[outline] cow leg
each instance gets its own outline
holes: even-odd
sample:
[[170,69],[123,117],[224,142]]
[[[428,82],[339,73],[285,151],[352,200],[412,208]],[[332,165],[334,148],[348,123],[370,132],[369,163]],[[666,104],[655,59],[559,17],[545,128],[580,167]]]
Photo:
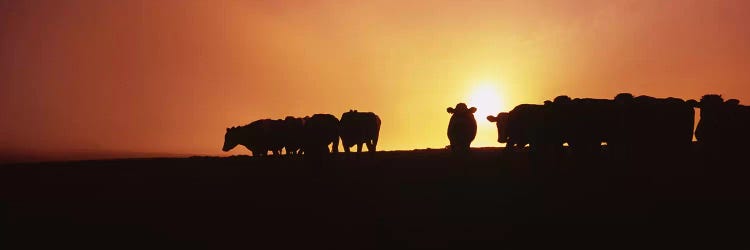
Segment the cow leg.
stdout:
[[514,142],[511,140],[510,140],[506,142],[506,147],[505,145],[504,153],[511,153],[513,151],[515,142]]
[[376,151],[375,147],[376,147],[372,140],[368,140],[366,144],[368,151],[369,152],[374,152]]
[[338,149],[339,141],[338,136],[337,138],[333,140],[333,143],[331,152],[333,153],[337,153],[339,152]]
[[350,153],[350,147],[352,146],[344,144],[343,143],[343,148],[345,153]]
[[361,153],[362,152],[362,148],[363,144],[362,146],[363,142],[362,144],[361,142],[357,144],[357,153]]

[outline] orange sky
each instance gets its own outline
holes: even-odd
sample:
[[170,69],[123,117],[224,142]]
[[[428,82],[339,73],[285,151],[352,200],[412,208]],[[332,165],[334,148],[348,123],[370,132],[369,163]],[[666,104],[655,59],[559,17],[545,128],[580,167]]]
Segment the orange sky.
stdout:
[[[350,109],[377,112],[383,121],[379,149],[387,150],[443,147],[448,144],[446,131],[449,115],[444,109],[461,101],[477,106],[480,131],[473,146],[497,146],[494,128],[483,116],[507,110],[520,103],[538,103],[564,93],[576,97],[611,98],[620,91],[662,97],[698,98],[705,93],[716,93],[750,103],[750,31],[747,1],[427,1],[173,1],[90,1],[0,1],[0,151],[15,153],[58,155],[70,152],[128,152],[211,155],[249,154],[243,147],[226,153],[220,151],[225,127],[245,124],[257,119],[329,113],[339,116]],[[476,95],[498,96],[495,104],[482,106]]]

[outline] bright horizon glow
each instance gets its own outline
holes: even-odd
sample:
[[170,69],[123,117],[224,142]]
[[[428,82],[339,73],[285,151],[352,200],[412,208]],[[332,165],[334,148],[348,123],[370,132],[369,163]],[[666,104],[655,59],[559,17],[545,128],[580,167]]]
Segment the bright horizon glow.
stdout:
[[478,111],[474,114],[477,119],[486,117],[488,115],[495,115],[499,112],[506,111],[502,101],[506,99],[503,94],[499,89],[500,84],[498,82],[489,80],[483,80],[476,84],[470,94],[467,105],[470,107],[476,107]]
[[507,94],[501,90],[502,82],[491,80],[481,80],[476,83],[470,93],[467,104],[470,107],[476,107],[477,109],[474,115],[477,122],[477,135],[474,142],[472,143],[472,147],[477,147],[500,146],[500,144],[496,141],[497,133],[495,124],[490,122],[486,118],[489,114],[494,116],[501,112],[507,111],[504,103],[507,98],[503,95]]

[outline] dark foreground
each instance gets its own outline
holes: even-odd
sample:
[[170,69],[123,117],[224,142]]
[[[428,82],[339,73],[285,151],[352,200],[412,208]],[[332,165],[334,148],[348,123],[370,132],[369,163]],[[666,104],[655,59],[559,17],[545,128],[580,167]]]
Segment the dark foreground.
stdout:
[[442,149],[404,152],[379,152],[374,155],[338,155],[320,164],[293,157],[252,158],[248,157],[212,158],[154,159],[33,164],[0,166],[0,249],[55,247],[59,248],[133,249],[150,248],[366,249],[419,248],[517,248],[586,246],[605,249],[617,247],[664,247],[695,246],[747,248],[750,244],[745,239],[750,231],[746,162],[734,163],[703,159],[700,153],[692,152],[675,157],[632,160],[626,163],[609,159],[605,153],[580,159],[568,155],[559,161],[531,159],[527,153],[503,156],[499,149],[477,149],[466,157],[454,157]]

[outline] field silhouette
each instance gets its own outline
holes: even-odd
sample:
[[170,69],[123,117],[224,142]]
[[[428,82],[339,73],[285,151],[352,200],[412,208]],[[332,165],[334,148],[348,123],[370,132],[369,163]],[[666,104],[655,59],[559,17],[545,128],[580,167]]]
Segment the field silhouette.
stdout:
[[446,149],[376,152],[365,157],[347,157],[356,153],[339,153],[316,162],[306,161],[302,156],[232,157],[202,157],[90,161],[5,165],[0,168],[0,201],[3,249],[59,247],[110,249],[157,248],[320,248],[333,249],[452,248],[525,248],[543,246],[590,246],[600,248],[643,246],[692,246],[703,243],[713,247],[744,242],[748,215],[746,166],[733,163],[743,157],[710,158],[696,145],[687,153],[660,157],[655,155],[627,161],[614,160],[605,147],[597,154],[579,159],[566,148],[563,157],[554,159],[532,157],[527,150],[505,151],[501,148],[472,148],[468,155],[455,155]]

